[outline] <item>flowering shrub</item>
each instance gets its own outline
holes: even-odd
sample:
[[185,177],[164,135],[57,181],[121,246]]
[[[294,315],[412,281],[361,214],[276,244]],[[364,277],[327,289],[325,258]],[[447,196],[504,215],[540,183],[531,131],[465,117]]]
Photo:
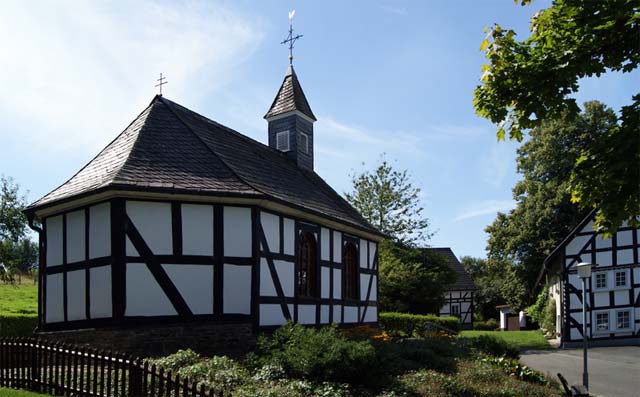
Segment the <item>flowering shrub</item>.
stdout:
[[502,369],[506,373],[519,379],[529,382],[537,383],[543,385],[548,385],[549,382],[544,375],[539,372],[532,369],[527,366],[522,364],[517,360],[504,357],[498,357],[486,356],[479,359],[483,362],[485,362]]
[[381,328],[392,336],[411,337],[422,337],[440,331],[445,331],[451,334],[457,334],[460,329],[460,320],[456,317],[439,317],[435,315],[420,315],[404,313],[379,313],[379,323]]
[[370,339],[376,341],[384,342],[385,343],[390,341],[391,337],[386,331],[382,331],[378,328],[373,327],[369,325],[363,325],[342,330],[342,334],[346,336],[347,338],[355,340],[366,340]]

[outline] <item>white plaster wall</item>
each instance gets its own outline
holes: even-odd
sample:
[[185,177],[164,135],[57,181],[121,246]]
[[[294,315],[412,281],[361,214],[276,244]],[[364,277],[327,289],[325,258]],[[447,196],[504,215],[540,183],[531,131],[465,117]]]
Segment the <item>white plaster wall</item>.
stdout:
[[377,246],[375,242],[369,242],[369,261],[370,267],[373,267],[374,263],[375,253],[376,255]]
[[112,316],[112,295],[111,266],[101,266],[101,267],[90,268],[90,315],[92,319],[110,317]]
[[111,252],[111,236],[110,213],[110,203],[105,203],[94,206],[91,206],[89,210],[90,214],[89,231],[89,258],[95,258],[109,256]]
[[333,317],[332,322],[335,323],[341,323],[342,321],[342,307],[339,305],[334,305],[333,308]]
[[603,252],[596,252],[596,264],[601,267],[606,266],[610,266],[613,264],[612,259],[612,251],[605,251]]
[[615,304],[618,305],[628,305],[630,304],[629,299],[629,295],[628,290],[619,290],[614,292]]
[[623,250],[618,250],[617,253],[617,264],[620,265],[633,264],[633,249],[625,249]]
[[594,224],[593,220],[591,220],[585,225],[581,231],[581,232],[585,233],[589,232],[593,232],[594,230],[593,226]]
[[372,275],[362,274],[360,276],[360,300],[364,302],[367,298],[367,293],[369,285],[369,281]]
[[251,208],[224,206],[224,256],[247,257],[252,257],[252,243]]
[[330,296],[330,268],[323,266],[321,266],[321,298],[329,298]]
[[280,253],[280,248],[279,217],[275,215],[265,212],[261,212],[261,223],[269,248],[270,252],[275,253]]
[[186,302],[193,314],[213,314],[214,274],[214,270],[212,265],[197,265],[175,264],[163,264],[162,266],[171,280],[178,290],[180,294]]
[[295,255],[295,222],[291,219],[287,218],[283,218],[283,237],[284,241],[283,244],[284,254],[291,255]]
[[[282,287],[284,295],[287,297],[293,297],[294,293],[294,263],[280,260],[274,260],[274,266]],[[265,258],[261,258],[260,273],[260,296],[278,296],[272,279],[267,260]]]
[[322,305],[320,309],[320,320],[321,324],[328,324],[329,322],[329,320],[330,306],[326,305]]
[[376,322],[378,321],[377,312],[377,307],[373,306],[368,306],[364,315],[364,322]]
[[67,263],[71,263],[83,261],[85,260],[85,211],[83,210],[66,213],[66,222],[67,226],[66,230],[67,234],[66,244],[67,248]]
[[62,264],[63,258],[63,224],[62,215],[46,218],[46,266],[53,266]]
[[611,248],[612,246],[612,240],[609,238],[602,238],[602,234],[595,237],[595,239],[596,249],[607,248]]
[[264,326],[279,325],[284,324],[286,321],[280,305],[276,304],[261,304],[259,308],[260,325]]
[[316,306],[314,305],[298,305],[298,322],[301,324],[315,324]]
[[125,237],[126,241],[125,243],[126,245],[126,255],[128,256],[132,256],[139,257],[140,255],[128,236]]
[[136,201],[126,201],[126,210],[129,217],[144,240],[154,254],[159,255],[169,255],[173,253],[172,242],[172,230],[171,205],[167,203]]
[[334,269],[333,274],[333,298],[336,299],[340,299],[342,298],[341,287],[341,270],[339,269]]
[[372,284],[371,293],[369,299],[371,301],[377,301],[377,276],[373,276],[373,280]]
[[181,204],[182,230],[182,238],[183,254],[188,255],[196,255],[213,256],[214,252],[214,245],[213,241],[214,237],[213,223],[214,213],[213,206],[209,205],[185,204]]
[[321,228],[321,260],[326,260],[326,261],[330,260],[330,230],[325,228]]
[[64,307],[63,296],[64,292],[63,287],[63,275],[59,272],[58,274],[48,275],[46,279],[46,314],[45,319],[46,323],[64,322]]
[[569,293],[570,305],[570,309],[574,309],[581,308],[582,306],[582,304],[578,298],[577,294]]
[[126,305],[125,316],[150,316],[173,315],[177,314],[172,304],[145,264],[141,263],[128,263],[126,266]]
[[333,261],[336,263],[341,263],[342,257],[342,233],[337,231],[333,231],[333,246],[334,244],[333,253]]
[[627,230],[625,231],[621,231],[617,232],[617,246],[623,246],[632,245],[633,243],[633,231],[631,230]]
[[226,314],[250,314],[251,310],[251,277],[252,267],[228,264],[224,264],[223,297],[223,312]]
[[349,306],[345,306],[344,309],[344,323],[351,323],[358,322],[358,309],[357,307]]
[[69,321],[80,320],[86,319],[86,275],[85,270],[79,270],[77,271],[72,271],[67,273],[67,317]]
[[358,250],[359,254],[359,263],[361,268],[368,268],[368,253],[367,251],[368,243],[365,239],[360,239],[359,244]]
[[565,251],[567,255],[577,255],[582,249],[592,236],[586,235],[584,236],[575,236],[571,242],[567,245]]
[[573,328],[571,328],[570,335],[572,341],[579,340],[583,339],[582,338],[582,336],[578,330],[579,329]]

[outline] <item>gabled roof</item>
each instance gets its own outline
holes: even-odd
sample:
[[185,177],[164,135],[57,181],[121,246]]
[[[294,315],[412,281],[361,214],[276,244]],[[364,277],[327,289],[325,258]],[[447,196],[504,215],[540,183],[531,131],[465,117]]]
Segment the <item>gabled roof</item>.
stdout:
[[302,89],[292,65],[289,65],[288,71],[284,78],[283,82],[270,108],[263,118],[267,119],[282,114],[288,113],[294,111],[298,111],[315,121],[317,120],[312,111]]
[[444,247],[442,248],[423,248],[423,250],[439,253],[448,259],[448,263],[451,268],[457,272],[458,277],[456,282],[447,289],[450,290],[475,290],[476,286],[469,274],[465,270],[461,263],[451,249],[452,248]]
[[161,96],[156,96],[144,111],[113,141],[92,160],[69,180],[30,206],[26,211],[31,211],[76,197],[112,189],[229,196],[267,199],[322,216],[380,235],[358,212],[314,172],[302,169],[280,152],[196,113]]

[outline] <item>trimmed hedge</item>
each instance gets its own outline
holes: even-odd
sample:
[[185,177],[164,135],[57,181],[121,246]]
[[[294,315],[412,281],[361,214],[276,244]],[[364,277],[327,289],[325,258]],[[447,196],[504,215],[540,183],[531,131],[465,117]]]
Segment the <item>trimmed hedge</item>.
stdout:
[[441,317],[434,315],[423,315],[403,313],[387,312],[379,314],[379,324],[382,329],[392,335],[407,336],[420,336],[442,330],[446,330],[457,334],[460,330],[461,325],[460,320],[456,317]]
[[37,315],[31,314],[0,314],[0,337],[12,337],[31,336],[38,324],[38,319]]

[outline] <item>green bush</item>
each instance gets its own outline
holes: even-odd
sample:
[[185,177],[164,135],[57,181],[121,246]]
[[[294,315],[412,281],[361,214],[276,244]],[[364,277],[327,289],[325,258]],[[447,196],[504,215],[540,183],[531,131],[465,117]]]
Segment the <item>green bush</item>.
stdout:
[[431,369],[444,372],[449,372],[455,369],[456,365],[456,357],[459,356],[460,350],[455,342],[448,341],[441,338],[405,339],[396,340],[377,346],[377,360],[384,368],[385,375],[400,375],[408,371],[413,371],[423,369]]
[[466,337],[461,339],[465,346],[478,351],[493,356],[502,357],[519,358],[519,352],[518,348],[501,339],[488,335],[478,335],[480,336]]
[[473,329],[476,330],[480,330],[493,331],[499,328],[499,322],[495,319],[492,318],[485,321],[477,321],[473,323]]
[[38,319],[37,315],[31,314],[0,314],[0,337],[10,337],[31,336],[38,324]]
[[456,317],[441,317],[434,315],[422,315],[403,313],[387,312],[379,314],[379,324],[382,329],[392,335],[397,336],[404,336],[409,337],[416,336],[420,337],[443,329],[453,333],[458,333],[460,330],[460,320]]
[[322,382],[327,381],[357,384],[366,383],[368,377],[374,376],[376,352],[371,342],[347,340],[335,327],[326,327],[319,329],[309,328],[298,324],[289,323],[277,329],[271,337],[260,336],[256,351],[248,360],[253,367],[261,367],[267,364],[281,367],[290,378],[301,378],[314,382]]
[[517,359],[501,357],[489,357],[481,358],[481,361],[486,362],[494,366],[502,369],[507,375],[514,376],[519,379],[524,381],[536,383],[543,385],[548,385],[549,383],[548,379],[541,373],[530,368],[520,363]]

